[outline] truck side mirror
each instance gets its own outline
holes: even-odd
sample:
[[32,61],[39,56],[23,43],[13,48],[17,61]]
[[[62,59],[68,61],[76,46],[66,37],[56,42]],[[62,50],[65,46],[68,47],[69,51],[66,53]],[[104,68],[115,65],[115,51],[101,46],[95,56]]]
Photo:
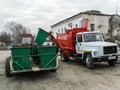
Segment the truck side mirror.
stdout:
[[74,41],[75,45],[77,42],[78,41]]

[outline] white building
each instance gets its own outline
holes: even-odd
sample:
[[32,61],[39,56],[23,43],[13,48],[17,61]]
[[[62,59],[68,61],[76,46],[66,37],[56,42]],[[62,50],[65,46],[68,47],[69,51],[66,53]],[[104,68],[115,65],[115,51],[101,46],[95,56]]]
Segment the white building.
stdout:
[[55,24],[51,26],[52,30],[54,36],[56,37],[56,35],[60,33],[64,33],[66,29],[77,28],[82,27],[82,22],[84,19],[88,19],[88,24],[87,26],[88,30],[92,30],[104,32],[102,33],[107,34],[109,29],[109,20],[111,16],[111,15],[106,14],[102,14],[100,11],[92,10],[91,11],[81,12],[78,14],[66,19]]

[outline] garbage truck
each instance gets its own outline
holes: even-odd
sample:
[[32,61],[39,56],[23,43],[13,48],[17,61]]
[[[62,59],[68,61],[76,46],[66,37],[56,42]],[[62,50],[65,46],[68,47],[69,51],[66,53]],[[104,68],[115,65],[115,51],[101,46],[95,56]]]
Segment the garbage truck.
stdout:
[[117,44],[109,42],[106,42],[104,39],[103,33],[99,32],[100,31],[95,31],[87,30],[87,28],[75,28],[67,30],[66,29],[65,33],[61,34],[58,34],[56,39],[53,35],[52,37],[52,33],[49,33],[51,37],[51,38],[56,44],[57,45],[59,46],[60,50],[60,52],[61,60],[64,61],[74,60],[81,61],[82,64],[86,64],[87,67],[91,69],[95,67],[94,66],[95,62],[103,62],[101,61],[109,62],[107,63],[111,66],[115,66],[116,64],[116,63],[118,56],[118,49]]

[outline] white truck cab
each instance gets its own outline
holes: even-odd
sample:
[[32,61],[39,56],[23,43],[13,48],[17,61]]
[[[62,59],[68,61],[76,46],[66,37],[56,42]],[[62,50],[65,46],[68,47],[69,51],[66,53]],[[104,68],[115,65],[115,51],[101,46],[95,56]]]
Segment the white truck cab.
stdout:
[[100,32],[95,31],[93,32],[81,32],[76,34],[76,43],[75,45],[76,49],[76,53],[82,56],[82,60],[83,64],[85,62],[88,68],[93,68],[94,66],[94,62],[107,61],[110,66],[115,66],[116,62],[118,57],[117,44],[104,41],[103,34]]

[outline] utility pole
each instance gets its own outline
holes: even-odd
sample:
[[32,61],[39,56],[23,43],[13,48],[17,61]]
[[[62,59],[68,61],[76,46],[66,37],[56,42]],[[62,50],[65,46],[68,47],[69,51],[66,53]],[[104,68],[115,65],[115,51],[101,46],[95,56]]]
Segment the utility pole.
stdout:
[[118,9],[117,11],[118,7],[117,0],[116,1],[116,14],[118,14]]

